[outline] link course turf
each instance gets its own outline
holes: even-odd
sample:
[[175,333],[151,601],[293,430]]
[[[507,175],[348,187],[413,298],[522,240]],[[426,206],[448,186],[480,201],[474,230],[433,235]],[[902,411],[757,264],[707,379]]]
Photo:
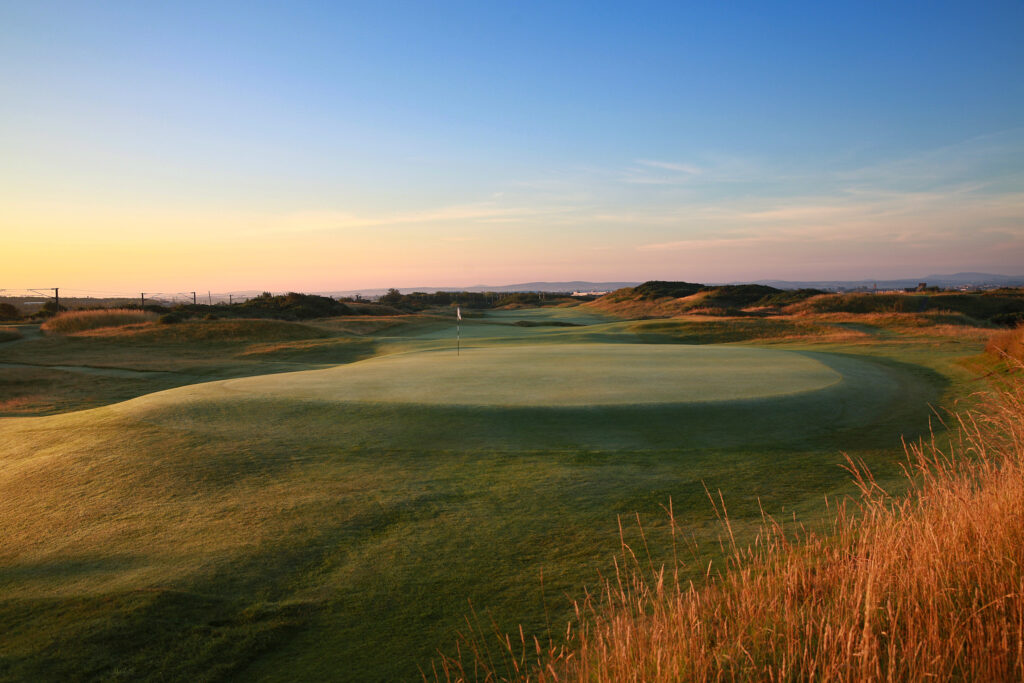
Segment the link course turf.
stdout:
[[[643,515],[655,561],[672,556],[657,539],[669,497],[694,553],[687,570],[699,578],[717,552],[720,531],[704,491],[721,489],[739,537],[759,523],[761,510],[813,521],[825,498],[850,490],[841,450],[880,470],[896,469],[900,438],[926,434],[931,409],[947,392],[946,357],[921,345],[884,355],[864,349],[729,347],[629,343],[628,324],[561,316],[586,327],[523,327],[505,323],[531,318],[530,311],[512,311],[465,324],[473,344],[456,358],[448,325],[367,338],[390,354],[337,367],[189,385],[86,411],[0,422],[0,679],[210,680],[218,678],[384,680],[414,679],[440,647],[448,650],[474,610],[482,624],[545,638],[563,629],[575,598],[605,570],[618,547],[617,516]],[[561,319],[545,310],[540,320]]]

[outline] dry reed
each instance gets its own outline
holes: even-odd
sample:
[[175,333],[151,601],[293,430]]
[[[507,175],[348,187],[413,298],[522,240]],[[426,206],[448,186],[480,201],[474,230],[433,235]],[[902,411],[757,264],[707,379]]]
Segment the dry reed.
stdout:
[[848,466],[861,492],[858,498],[830,505],[829,523],[818,532],[788,529],[767,515],[755,541],[747,548],[737,548],[720,495],[711,499],[722,520],[726,542],[732,544],[730,567],[719,575],[711,573],[698,585],[682,579],[678,569],[655,569],[624,543],[615,573],[599,595],[589,595],[577,605],[577,619],[566,631],[565,645],[542,644],[523,637],[504,637],[499,669],[480,656],[479,634],[462,642],[463,656],[441,658],[431,672],[434,678],[456,680],[619,681],[741,680],[914,681],[926,680],[1024,680],[1024,384],[1019,370],[1001,383],[986,409],[954,417],[948,442],[929,441],[906,445],[909,490],[897,496],[884,492],[862,465],[851,461]]
[[58,314],[44,323],[40,328],[47,332],[62,334],[70,334],[94,329],[157,321],[158,316],[151,312],[129,309],[103,309],[99,310],[89,310],[71,311]]

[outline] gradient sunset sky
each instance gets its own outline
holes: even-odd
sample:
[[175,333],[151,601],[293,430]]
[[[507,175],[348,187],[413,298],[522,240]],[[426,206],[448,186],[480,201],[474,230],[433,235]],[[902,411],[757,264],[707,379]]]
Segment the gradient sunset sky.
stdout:
[[1024,275],[1024,2],[443,2],[0,2],[0,288],[59,286],[68,293],[255,289],[317,291],[396,286],[457,286],[531,281],[678,279],[703,282],[911,277],[962,270]]

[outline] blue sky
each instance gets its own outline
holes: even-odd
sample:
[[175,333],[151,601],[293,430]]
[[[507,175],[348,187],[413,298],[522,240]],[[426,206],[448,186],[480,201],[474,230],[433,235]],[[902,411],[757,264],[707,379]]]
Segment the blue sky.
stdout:
[[512,282],[537,279],[681,279],[706,281],[914,276],[961,269],[1024,274],[1024,3],[1007,3],[128,3],[7,3],[0,4],[0,232],[9,245],[4,270],[23,280],[58,279],[67,286],[120,288],[315,289]]

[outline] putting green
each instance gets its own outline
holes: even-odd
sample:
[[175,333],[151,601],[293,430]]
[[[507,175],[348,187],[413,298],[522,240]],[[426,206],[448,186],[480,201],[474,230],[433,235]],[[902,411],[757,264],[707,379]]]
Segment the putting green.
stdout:
[[841,382],[843,375],[819,361],[798,353],[768,349],[666,345],[581,344],[470,348],[457,355],[453,352],[426,352],[386,356],[329,369],[224,381],[216,388],[227,393],[347,402],[482,406],[575,406],[715,402],[764,398],[817,391]]

